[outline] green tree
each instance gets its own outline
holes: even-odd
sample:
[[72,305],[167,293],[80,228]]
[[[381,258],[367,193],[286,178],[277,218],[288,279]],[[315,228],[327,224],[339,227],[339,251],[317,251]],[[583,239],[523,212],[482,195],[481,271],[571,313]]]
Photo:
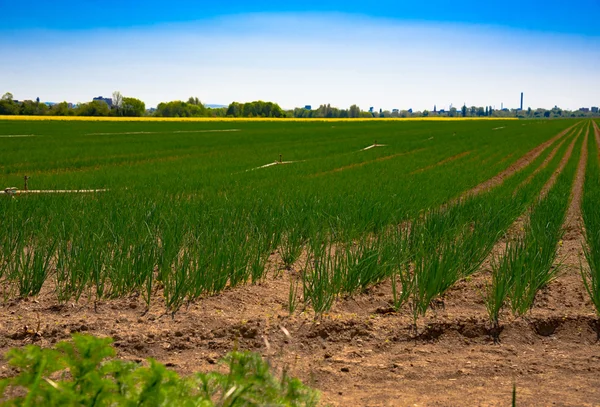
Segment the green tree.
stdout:
[[81,104],[77,109],[77,115],[82,116],[110,116],[110,109],[107,103],[103,101],[92,101],[92,102]]
[[231,102],[227,109],[226,115],[232,117],[239,117],[241,112],[241,107],[239,103],[237,102]]
[[53,105],[50,109],[49,114],[59,116],[67,116],[74,115],[74,113],[73,109],[71,109],[66,101]]
[[467,109],[466,104],[464,104],[461,110],[462,110],[462,116],[465,117],[466,117],[467,113]]
[[348,116],[351,118],[358,118],[360,115],[360,109],[356,104],[352,104],[354,105],[350,106]]
[[48,106],[42,103],[32,101],[28,100],[21,103],[20,108],[20,115],[45,115],[48,111]]
[[201,102],[198,97],[190,97],[187,102],[188,104],[195,105],[204,105]]
[[145,103],[139,99],[128,97],[124,97],[122,101],[122,115],[130,117],[139,117],[144,115],[145,111]]
[[0,100],[0,115],[19,115],[19,105],[13,101],[13,96],[11,92],[6,92]]

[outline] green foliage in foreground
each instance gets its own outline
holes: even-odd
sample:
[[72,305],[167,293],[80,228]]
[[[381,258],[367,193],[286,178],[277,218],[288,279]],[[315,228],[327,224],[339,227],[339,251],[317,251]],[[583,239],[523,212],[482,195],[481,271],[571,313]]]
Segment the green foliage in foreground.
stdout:
[[316,406],[318,401],[318,393],[304,386],[299,380],[285,376],[277,378],[271,374],[269,365],[257,354],[246,352],[231,352],[221,361],[229,367],[227,373],[199,373],[185,379],[150,358],[146,366],[113,358],[116,353],[109,338],[98,338],[87,335],[74,334],[72,340],[58,343],[54,349],[42,349],[38,346],[30,345],[22,349],[12,349],[7,355],[10,364],[20,370],[18,376],[0,381],[0,406],[170,406]]

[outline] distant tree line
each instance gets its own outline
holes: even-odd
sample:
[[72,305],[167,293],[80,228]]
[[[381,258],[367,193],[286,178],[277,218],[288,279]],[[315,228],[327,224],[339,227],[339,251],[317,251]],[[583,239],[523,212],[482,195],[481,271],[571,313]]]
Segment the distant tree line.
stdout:
[[29,100],[21,101],[14,100],[13,95],[9,92],[4,94],[0,100],[0,115],[43,115],[66,116],[114,116],[137,117],[146,115],[146,110],[145,103],[138,99],[131,97],[124,97],[118,92],[113,93],[112,105],[102,100],[96,100],[86,103],[80,103],[75,105],[65,102],[51,104],[41,103],[38,99],[34,101]]
[[439,117],[500,117],[539,118],[584,117],[599,116],[598,110],[578,110],[574,111],[564,110],[556,106],[552,109],[495,109],[490,106],[480,107],[464,105],[460,110],[453,107],[448,110],[418,111],[393,109],[395,110],[363,111],[355,104],[346,109],[335,108],[328,104],[323,104],[315,109],[308,107],[285,110],[273,102],[256,101],[245,103],[233,102],[226,107],[211,108],[206,106],[196,97],[191,97],[186,101],[179,100],[160,103],[156,108],[146,109],[144,101],[131,97],[125,97],[119,92],[114,92],[111,99],[94,100],[90,102],[74,104],[64,102],[53,104],[46,104],[36,100],[16,101],[11,93],[5,93],[0,100],[0,115],[44,115],[67,116],[104,116],[139,117],[143,116],[166,117],[241,117],[248,118],[257,117],[282,118],[286,117],[299,118],[376,118]]

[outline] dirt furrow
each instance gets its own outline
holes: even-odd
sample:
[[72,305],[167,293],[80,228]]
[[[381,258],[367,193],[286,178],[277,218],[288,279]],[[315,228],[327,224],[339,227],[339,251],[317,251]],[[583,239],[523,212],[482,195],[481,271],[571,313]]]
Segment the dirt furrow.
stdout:
[[574,138],[568,148],[559,165],[547,182],[543,187],[540,194],[540,199],[543,199],[548,193],[557,180],[557,178],[563,170],[570,158],[575,144],[581,134],[582,128]]
[[566,141],[568,139],[563,139],[551,152],[545,159],[541,165],[517,187],[517,190],[523,186],[527,184],[542,170],[548,165],[550,161],[554,158],[558,151]]
[[[164,299],[159,296],[153,300],[151,309],[145,314],[143,301],[134,297],[100,302],[95,313],[93,304],[83,300],[76,304],[57,305],[51,291],[37,298],[9,301],[0,305],[3,318],[0,324],[0,351],[34,341],[47,347],[77,331],[115,337],[119,358],[135,361],[152,357],[185,375],[195,371],[209,371],[220,368],[216,361],[234,348],[259,352],[278,370],[283,369],[323,392],[323,402],[334,406],[357,405],[464,405],[465,389],[475,405],[509,405],[513,382],[517,385],[519,405],[592,405],[600,380],[597,374],[600,364],[595,343],[598,327],[593,313],[586,313],[575,307],[565,314],[560,310],[549,310],[528,319],[513,319],[505,321],[502,345],[495,345],[490,337],[485,311],[480,294],[465,282],[460,283],[447,300],[445,309],[437,309],[420,322],[418,335],[411,331],[412,317],[409,309],[396,313],[387,312],[392,297],[389,281],[353,298],[340,299],[329,314],[315,321],[311,313],[296,312],[291,317],[286,309],[290,274],[283,270],[278,278],[270,278],[259,284],[239,287],[191,304],[173,317],[164,316]],[[0,359],[0,378],[10,373],[10,368]],[[39,330],[37,337],[30,333]]]
[[[576,240],[581,244],[583,241],[581,204],[584,186],[588,151],[588,146],[589,126],[586,132],[581,150],[581,155],[578,166],[574,183],[571,194],[571,198],[564,225],[563,226],[565,233],[563,240]],[[559,255],[561,250],[559,248]]]
[[564,136],[578,124],[578,123],[564,130],[549,140],[541,144],[530,151],[523,156],[505,170],[463,194],[463,197],[473,196],[493,188],[499,185],[507,178],[516,172],[526,167],[548,148],[558,140]]

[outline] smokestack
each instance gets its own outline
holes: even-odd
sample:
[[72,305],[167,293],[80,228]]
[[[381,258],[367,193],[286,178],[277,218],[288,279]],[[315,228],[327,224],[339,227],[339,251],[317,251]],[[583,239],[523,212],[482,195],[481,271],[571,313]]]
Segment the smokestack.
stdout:
[[521,97],[520,110],[523,110],[523,92],[521,92]]

